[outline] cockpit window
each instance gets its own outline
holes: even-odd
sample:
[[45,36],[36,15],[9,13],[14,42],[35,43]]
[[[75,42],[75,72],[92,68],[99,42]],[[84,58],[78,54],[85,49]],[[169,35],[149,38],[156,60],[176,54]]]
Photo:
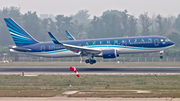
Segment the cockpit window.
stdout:
[[170,39],[165,39],[165,43],[166,42],[170,41]]

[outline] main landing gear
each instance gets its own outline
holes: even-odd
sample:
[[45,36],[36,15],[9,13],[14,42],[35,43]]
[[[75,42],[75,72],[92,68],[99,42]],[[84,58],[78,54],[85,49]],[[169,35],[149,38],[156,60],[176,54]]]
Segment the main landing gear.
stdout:
[[88,59],[84,61],[87,63],[93,64],[96,63],[96,60],[92,59]]
[[163,55],[162,57],[164,51],[160,51],[160,59],[163,59]]
[[97,62],[95,61],[97,60],[93,59],[94,55],[88,55],[89,59],[85,60],[86,63],[90,63],[91,65],[95,63]]

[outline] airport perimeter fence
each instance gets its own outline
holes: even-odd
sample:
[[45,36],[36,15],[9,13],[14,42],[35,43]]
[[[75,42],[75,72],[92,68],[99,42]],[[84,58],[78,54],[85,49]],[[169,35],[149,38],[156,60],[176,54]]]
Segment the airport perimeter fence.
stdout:
[[[96,61],[99,62],[180,62],[180,57],[165,57],[162,59],[159,58],[159,56],[157,57],[119,57],[111,59],[106,59],[95,57]],[[19,57],[18,60],[15,61],[15,57],[7,56],[7,60],[12,60],[14,62],[80,62],[80,57],[75,57],[59,58],[52,58],[36,57],[28,57],[30,56]],[[88,57],[83,57],[82,60],[83,63],[87,58]],[[0,57],[1,60],[0,61],[2,61],[4,57]]]

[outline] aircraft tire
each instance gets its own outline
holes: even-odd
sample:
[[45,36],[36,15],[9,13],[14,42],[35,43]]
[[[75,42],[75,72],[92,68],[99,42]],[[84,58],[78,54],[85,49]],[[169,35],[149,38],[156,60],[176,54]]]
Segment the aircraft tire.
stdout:
[[92,60],[94,64],[95,62],[96,64],[96,60]]
[[163,59],[163,56],[160,56],[160,59]]
[[87,63],[90,63],[89,59],[88,59],[84,61]]
[[90,62],[91,65],[95,63],[94,62],[92,59]]

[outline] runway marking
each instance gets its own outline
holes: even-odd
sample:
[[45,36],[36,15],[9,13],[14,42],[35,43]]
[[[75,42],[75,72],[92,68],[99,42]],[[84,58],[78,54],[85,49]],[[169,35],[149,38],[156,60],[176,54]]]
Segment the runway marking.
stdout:
[[77,93],[79,91],[66,91],[63,93],[62,94],[68,95]]

